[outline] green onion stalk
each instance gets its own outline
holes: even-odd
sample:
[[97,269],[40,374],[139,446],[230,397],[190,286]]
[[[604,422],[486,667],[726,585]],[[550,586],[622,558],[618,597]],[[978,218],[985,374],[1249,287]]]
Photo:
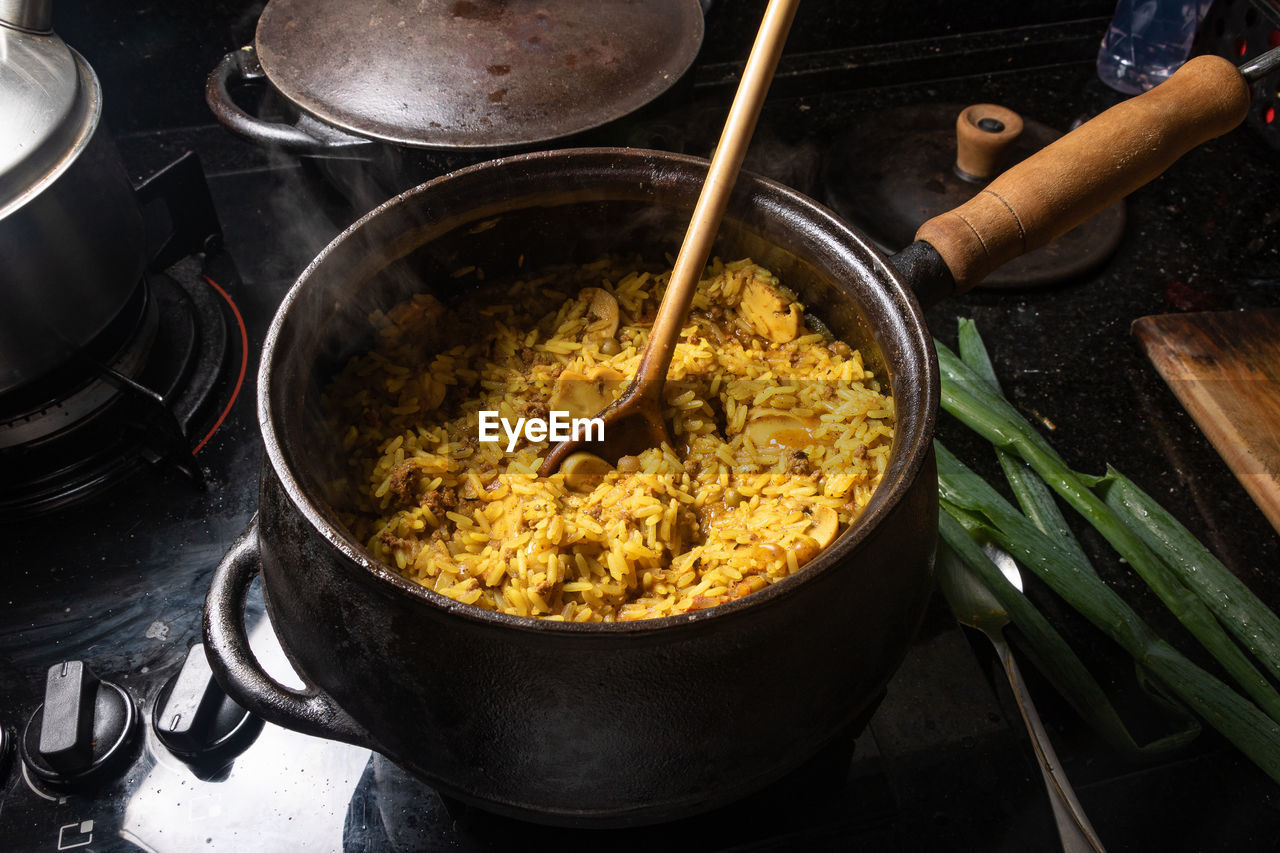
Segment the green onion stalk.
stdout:
[[[1181,622],[1273,720],[1280,720],[1280,695],[1230,637],[1208,607],[1122,518],[1080,478],[1039,434],[1015,411],[1009,402],[946,346],[936,343],[942,378],[942,407],[999,448],[1018,455],[1055,492],[1085,517],[1132,567]],[[1068,560],[1073,578],[1090,574]],[[1029,529],[1041,532],[1017,512],[1013,512]],[[1231,617],[1224,609],[1225,601],[1219,600],[1220,616]],[[1056,554],[1062,548],[1053,542]]]
[[[996,595],[1040,660],[1041,668],[1057,690],[1095,731],[1116,749],[1139,756],[1159,754],[1180,748],[1200,734],[1200,725],[1185,707],[1153,688],[1149,675],[1138,665],[1138,682],[1153,700],[1184,722],[1180,730],[1143,746],[1138,746],[1104,691],[1063,638],[1019,590],[1005,582],[1004,596]],[[1023,514],[1041,531],[1053,538],[1082,570],[1094,572],[1093,567],[1058,506],[1050,489],[1023,461],[999,446],[993,450]],[[983,341],[973,321],[961,319],[957,344],[962,360],[996,392],[1004,396]],[[982,564],[979,573],[992,591],[1004,579],[979,547],[968,547],[963,558],[968,565]],[[949,518],[951,525],[942,537],[955,551],[961,547],[953,543],[957,533],[973,544],[959,525]],[[993,570],[999,578],[991,579]]]
[[[946,518],[954,520],[970,537],[995,542],[1041,579],[1069,605],[1122,646],[1143,667],[1152,673],[1194,712],[1211,725],[1274,780],[1280,783],[1280,726],[1255,706],[1158,637],[1138,616],[1095,572],[1082,568],[1065,548],[1039,529],[990,486],[939,443],[935,442],[939,476],[939,493]],[[961,540],[948,532],[950,521],[939,524],[945,540],[964,547]],[[974,567],[986,581],[980,565]]]

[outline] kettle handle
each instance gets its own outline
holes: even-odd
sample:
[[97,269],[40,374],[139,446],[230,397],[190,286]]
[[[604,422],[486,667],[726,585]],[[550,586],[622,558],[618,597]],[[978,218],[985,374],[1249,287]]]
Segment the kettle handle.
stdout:
[[205,649],[214,677],[229,696],[244,708],[267,721],[301,733],[344,742],[376,750],[359,724],[328,695],[313,684],[302,690],[282,685],[267,673],[250,648],[244,617],[248,588],[260,569],[258,545],[258,518],[256,514],[215,569],[205,604],[203,626]]
[[250,114],[238,105],[231,96],[229,84],[232,80],[247,81],[266,80],[254,47],[250,45],[226,54],[211,73],[207,81],[205,93],[207,103],[217,120],[229,129],[265,147],[281,149],[300,154],[317,154],[371,144],[371,140],[346,133],[311,119],[309,128],[301,127],[302,117],[297,124],[265,121]]

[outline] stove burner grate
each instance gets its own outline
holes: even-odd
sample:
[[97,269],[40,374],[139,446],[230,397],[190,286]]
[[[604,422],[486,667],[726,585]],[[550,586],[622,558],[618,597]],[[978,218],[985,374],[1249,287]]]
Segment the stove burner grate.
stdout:
[[77,505],[152,464],[172,467],[198,483],[203,477],[193,456],[238,388],[240,378],[232,374],[233,357],[229,346],[228,307],[235,308],[222,290],[202,276],[199,259],[188,258],[163,273],[147,274],[119,325],[128,326],[125,336],[113,328],[116,345],[100,345],[35,389],[18,389],[22,396],[0,400],[0,464],[7,472],[0,484],[0,520],[19,520]]
[[[189,151],[135,189],[147,230],[149,269],[125,309],[86,349],[39,381],[0,396],[0,521],[27,519],[81,503],[151,464],[172,467],[198,483],[203,475],[193,456],[217,430],[240,389],[248,359],[244,324],[230,295],[204,271],[227,270],[225,277],[236,278],[231,260],[220,249],[221,229],[199,158]],[[229,314],[235,317],[240,339],[238,376],[229,367],[236,360],[229,349]]]

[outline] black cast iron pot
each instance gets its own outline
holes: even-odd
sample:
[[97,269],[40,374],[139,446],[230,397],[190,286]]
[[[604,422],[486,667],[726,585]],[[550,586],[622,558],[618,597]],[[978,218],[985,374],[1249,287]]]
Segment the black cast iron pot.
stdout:
[[[289,728],[371,747],[448,793],[491,810],[546,822],[613,825],[666,820],[734,800],[798,767],[866,711],[898,664],[921,617],[930,588],[936,517],[936,481],[930,445],[939,384],[931,344],[912,292],[878,252],[824,209],[779,184],[747,176],[740,179],[716,252],[724,258],[752,257],[775,271],[836,334],[859,348],[896,395],[897,429],[889,471],[861,520],[796,576],[733,603],[681,617],[626,624],[563,624],[502,615],[452,601],[400,577],[374,560],[344,531],[325,492],[343,452],[316,412],[319,392],[338,364],[371,344],[368,315],[427,285],[446,302],[466,285],[449,273],[474,264],[491,280],[554,262],[593,260],[606,250],[641,250],[656,260],[677,248],[705,172],[706,161],[640,150],[584,149],[514,157],[470,168],[411,190],[381,206],[338,237],[304,272],[283,303],[268,334],[259,380],[259,413],[267,450],[258,518],[218,568],[206,608],[206,641],[215,672],[229,693],[249,710]],[[248,650],[243,623],[244,590],[259,570],[273,627],[307,690],[290,690],[269,678]]]
[[[672,819],[737,799],[796,767],[862,716],[896,667],[923,612],[930,586],[938,503],[931,441],[939,392],[938,368],[913,287],[924,300],[973,285],[999,264],[1048,242],[1156,175],[1190,147],[1239,125],[1250,103],[1248,80],[1224,59],[1199,56],[1158,88],[1113,108],[997,178],[963,207],[930,220],[892,263],[824,208],[776,183],[744,174],[737,183],[715,252],[724,258],[750,257],[774,271],[835,334],[857,348],[895,396],[896,434],[887,472],[860,520],[796,575],[730,604],[680,617],[625,624],[565,624],[505,616],[454,602],[403,579],[370,558],[340,525],[325,486],[339,472],[342,449],[318,417],[318,393],[338,365],[370,344],[369,314],[427,286],[447,303],[469,279],[453,272],[481,266],[490,280],[551,263],[589,261],[610,250],[675,253],[705,173],[706,161],[632,149],[582,149],[493,160],[423,185],[385,203],[344,232],[308,267],[283,302],[268,335],[259,378],[259,415],[267,452],[259,516],[215,572],[205,612],[205,638],[216,677],[237,701],[267,719],[298,730],[369,746],[452,795],[498,812],[554,823],[621,825]],[[308,688],[294,691],[273,681],[250,654],[243,626],[244,592],[259,571],[275,633]]]

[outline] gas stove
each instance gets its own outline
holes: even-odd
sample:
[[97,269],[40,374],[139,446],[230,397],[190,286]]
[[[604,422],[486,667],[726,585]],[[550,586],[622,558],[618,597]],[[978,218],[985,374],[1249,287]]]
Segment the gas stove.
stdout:
[[[163,386],[192,364],[219,363],[214,380],[179,409],[186,455],[149,451],[96,454],[103,466],[129,461],[129,476],[23,519],[0,522],[7,545],[0,581],[0,848],[10,850],[293,851],[502,850],[515,846],[642,849],[1054,849],[1056,831],[1017,712],[986,652],[958,628],[941,600],[934,601],[907,659],[869,723],[787,778],[743,802],[680,823],[625,831],[576,831],[521,824],[451,801],[374,753],[247,720],[210,689],[199,646],[202,604],[212,570],[256,511],[262,451],[253,406],[257,351],[273,312],[295,276],[327,241],[361,213],[315,162],[266,154],[214,126],[204,113],[198,73],[165,74],[164,63],[186,69],[185,50],[212,62],[248,38],[255,10],[177,10],[144,3],[147,26],[128,35],[97,6],[57,27],[100,71],[125,162],[139,179],[193,148],[203,162],[223,239],[169,256],[147,279],[136,313],[176,313],[176,342],[209,341],[208,351],[164,358]],[[1268,602],[1280,606],[1279,540],[1130,340],[1127,325],[1140,315],[1195,306],[1244,309],[1280,305],[1280,250],[1271,239],[1280,205],[1279,160],[1263,139],[1244,128],[1193,153],[1130,201],[1126,231],[1114,256],[1093,272],[1058,287],[1031,291],[982,291],[928,310],[934,334],[952,341],[956,315],[976,317],[1008,389],[1023,409],[1054,423],[1053,443],[1082,469],[1099,470],[1109,460],[1182,513],[1183,520]],[[841,3],[818,3],[802,10],[746,165],[828,203],[823,176],[859,165],[842,158],[837,142],[884,110],[919,103],[1001,103],[1061,130],[1117,100],[1093,76],[1092,59],[1111,4],[1064,4],[1071,16],[1046,24],[1009,2],[968,25],[927,23],[919,33],[875,9],[855,23]],[[1037,701],[1078,795],[1111,850],[1263,850],[1280,834],[1280,800],[1274,784],[1210,732],[1178,757],[1138,766],[1108,752],[1027,665]],[[685,90],[640,121],[610,127],[607,141],[707,154],[713,143],[756,12],[754,4],[711,4],[706,46]],[[256,586],[247,609],[254,649],[274,677],[298,685],[273,636]],[[1045,599],[1110,685],[1132,678],[1103,640]],[[68,770],[36,765],[46,716],[72,732]],[[1160,631],[1182,638],[1112,558],[1102,556],[1099,569],[1133,595]],[[103,703],[88,759],[76,756],[77,696]],[[145,81],[111,49],[117,38],[155,45]],[[987,450],[946,419],[939,430],[952,448],[978,465]],[[215,735],[196,736],[182,714],[216,716]],[[216,17],[222,42],[207,43],[208,16]],[[182,463],[149,464],[156,454]]]
[[[148,265],[126,305],[87,346],[40,377],[0,395],[0,463],[8,473],[0,487],[0,519],[18,520],[85,503],[148,465],[168,465],[197,480],[202,476],[193,458],[213,434],[239,389],[247,363],[243,323],[233,300],[190,253],[215,247],[221,235],[199,159],[189,152],[144,182],[137,190],[139,204],[152,222]],[[235,328],[238,342],[234,357],[229,342]]]

